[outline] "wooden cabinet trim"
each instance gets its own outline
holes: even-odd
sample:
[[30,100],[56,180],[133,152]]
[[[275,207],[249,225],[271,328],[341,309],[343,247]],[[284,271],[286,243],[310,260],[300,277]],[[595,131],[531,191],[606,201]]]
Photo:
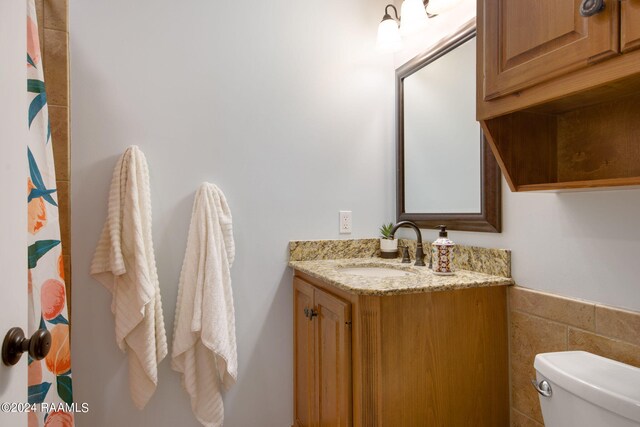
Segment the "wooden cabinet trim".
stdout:
[[[484,88],[483,99],[488,101],[541,83],[617,54],[619,50],[619,27],[618,2],[608,2],[604,11],[590,18],[582,18],[578,12],[580,0],[573,0],[573,27],[555,35],[540,34],[540,38],[548,35],[549,39],[535,46],[523,47],[511,53],[507,45],[510,34],[505,22],[507,18],[504,6],[508,0],[487,0],[478,2],[478,8],[483,7],[483,28],[485,28],[484,49],[486,60],[483,65],[484,78],[482,83]],[[538,31],[544,31],[535,27],[536,21],[526,21],[517,23],[511,31],[528,34],[522,39],[529,39]],[[565,4],[570,0],[557,0],[553,1],[530,3],[527,7],[541,8]],[[550,26],[554,22],[552,17],[545,20]],[[522,8],[522,4],[513,6]]]
[[640,0],[625,0],[621,2],[621,49],[624,53],[640,48]]
[[[293,299],[293,312],[294,364],[293,368],[294,380],[294,426],[299,427],[313,427],[317,412],[316,402],[313,398],[313,391],[316,387],[314,373],[312,369],[315,364],[313,347],[315,340],[313,325],[306,317],[301,319],[304,308],[314,307],[314,287],[308,283],[295,277],[293,281],[294,294]],[[300,294],[308,300],[306,304],[299,304]],[[300,354],[303,348],[307,348],[306,354]],[[298,402],[306,402],[301,409]],[[306,378],[299,378],[302,374]],[[306,387],[301,388],[304,383]]]
[[[316,372],[315,372],[317,387],[318,426],[327,425],[327,419],[332,420],[331,425],[337,427],[352,427],[352,401],[351,388],[352,380],[351,369],[352,365],[351,354],[351,304],[340,299],[320,289],[316,288],[314,292],[314,302],[318,314],[315,320],[316,336],[316,347],[315,354],[318,360],[315,364]],[[335,370],[335,378],[330,371],[326,374],[321,370],[326,365],[324,360],[326,350],[326,357],[335,362],[328,365]],[[328,411],[336,411],[328,414],[323,413],[324,404],[323,398],[334,400],[334,405],[328,404]],[[334,342],[323,341],[326,329],[330,330],[326,334],[329,340],[335,333]],[[336,393],[333,397],[332,389]],[[334,330],[332,335],[330,329]]]

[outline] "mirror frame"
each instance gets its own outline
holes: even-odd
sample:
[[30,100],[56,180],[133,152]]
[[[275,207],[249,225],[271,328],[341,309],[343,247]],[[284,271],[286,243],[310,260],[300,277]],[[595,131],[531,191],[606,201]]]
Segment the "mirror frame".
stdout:
[[479,132],[481,151],[481,213],[406,213],[405,208],[404,179],[404,89],[403,85],[404,79],[468,41],[476,37],[476,26],[472,28],[464,30],[445,39],[429,50],[415,57],[396,70],[396,105],[397,135],[396,142],[397,154],[396,205],[397,221],[408,220],[415,222],[420,228],[435,228],[441,224],[446,224],[450,230],[492,232],[501,232],[501,174],[499,166],[480,128]]

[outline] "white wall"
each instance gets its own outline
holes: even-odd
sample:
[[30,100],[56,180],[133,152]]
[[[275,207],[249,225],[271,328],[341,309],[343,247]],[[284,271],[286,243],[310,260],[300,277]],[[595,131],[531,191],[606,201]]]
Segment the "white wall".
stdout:
[[[449,237],[461,244],[512,249],[512,264],[513,276],[519,285],[573,297],[640,311],[640,190],[614,190],[574,193],[512,193],[503,181],[503,234],[461,232],[451,231]],[[422,33],[405,42],[405,48],[394,56],[397,67],[442,39],[447,32],[453,32],[475,16],[475,0],[465,0],[459,7],[447,14],[430,19],[428,28]],[[423,235],[428,241],[437,238],[437,231],[424,230]]]
[[385,4],[383,0],[267,1],[82,0],[70,3],[72,95],[72,213],[74,393],[77,401],[90,403],[91,413],[78,416],[78,425],[105,426],[197,426],[177,374],[170,370],[168,359],[161,366],[159,389],[143,413],[135,410],[129,398],[126,359],[115,346],[109,293],[86,274],[105,217],[108,186],[117,157],[129,144],[138,144],[147,155],[151,171],[154,235],[167,329],[171,337],[178,280],[194,192],[203,180],[213,181],[225,191],[234,216],[237,256],[232,271],[236,310],[239,359],[239,382],[226,397],[227,426],[285,427],[292,423],[292,312],[291,272],[286,266],[287,242],[292,239],[338,238],[338,210],[353,210],[353,237],[372,236],[382,222],[393,220],[394,155],[393,58],[379,56],[374,49],[377,26]]
[[[286,246],[289,239],[337,238],[338,209],[353,209],[354,237],[374,236],[381,222],[393,220],[395,193],[393,62],[376,54],[372,45],[385,2],[365,0],[314,2],[256,1],[249,2],[88,0],[71,3],[72,112],[72,211],[74,389],[77,401],[90,403],[91,413],[77,416],[79,425],[168,426],[197,426],[177,375],[170,370],[168,361],[162,364],[159,389],[144,413],[134,409],[128,395],[126,358],[115,349],[109,293],[87,275],[90,259],[103,222],[109,181],[117,156],[130,144],[139,144],[147,155],[151,169],[155,242],[169,336],[171,332],[177,284],[194,190],[203,179],[215,182],[226,192],[233,211],[238,254],[233,270],[241,380],[226,398],[227,426],[287,427],[291,421],[292,376],[290,271],[286,267]],[[451,237],[460,243],[512,248],[514,276],[521,285],[640,310],[640,190],[561,194],[511,194],[504,185],[504,233],[498,234],[451,232]],[[445,29],[470,18],[468,4],[427,33],[436,40]],[[396,66],[422,50],[428,38],[412,42],[394,58]],[[435,239],[435,231],[424,231],[426,239]]]

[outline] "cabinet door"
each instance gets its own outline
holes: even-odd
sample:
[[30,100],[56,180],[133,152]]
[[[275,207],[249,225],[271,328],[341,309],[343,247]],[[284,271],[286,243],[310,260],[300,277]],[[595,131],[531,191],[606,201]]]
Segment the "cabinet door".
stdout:
[[317,311],[316,326],[316,378],[318,385],[318,425],[322,427],[347,427],[352,425],[351,405],[351,321],[350,304],[316,288],[314,296]]
[[315,372],[314,368],[315,358],[314,322],[305,313],[314,308],[313,297],[314,287],[298,278],[294,278],[294,387],[294,411],[295,427],[315,427],[314,418],[317,411],[314,406],[317,400],[314,378]]
[[640,47],[640,0],[625,0],[621,2],[621,46],[623,51],[626,52]]
[[484,99],[488,100],[502,96],[583,67],[617,53],[619,36],[618,1],[606,1],[606,8],[599,13],[588,18],[580,16],[579,9],[582,0],[485,0],[479,3],[484,19],[478,23],[483,33],[484,44],[479,51],[484,53]]

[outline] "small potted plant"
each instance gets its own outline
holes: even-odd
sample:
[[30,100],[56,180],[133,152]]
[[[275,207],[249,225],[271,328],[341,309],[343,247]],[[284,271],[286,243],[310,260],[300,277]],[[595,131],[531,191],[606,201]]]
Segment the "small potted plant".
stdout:
[[393,222],[388,224],[384,224],[379,228],[380,234],[380,249],[382,258],[396,258],[398,249],[398,241],[392,236]]

